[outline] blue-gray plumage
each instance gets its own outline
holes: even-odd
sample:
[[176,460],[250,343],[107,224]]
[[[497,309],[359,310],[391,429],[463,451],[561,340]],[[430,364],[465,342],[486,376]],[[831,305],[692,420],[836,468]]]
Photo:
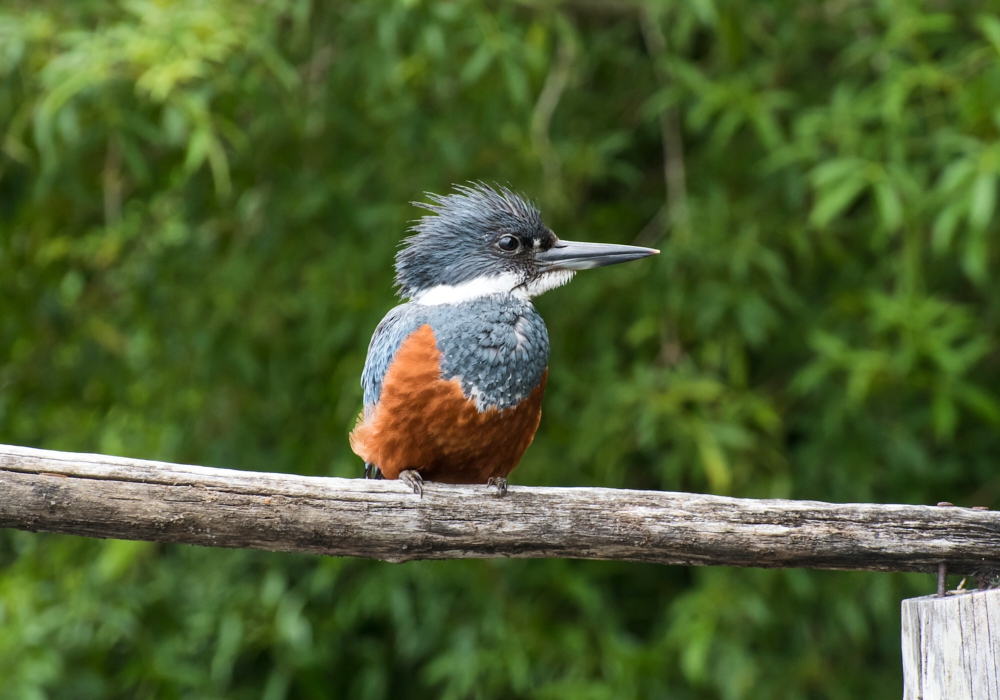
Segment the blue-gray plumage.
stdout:
[[475,187],[459,186],[456,194],[445,196],[429,194],[430,203],[414,203],[435,215],[424,217],[412,227],[413,235],[406,239],[396,258],[396,281],[401,297],[413,297],[421,291],[441,284],[456,285],[479,278],[517,272],[524,262],[496,247],[495,243],[506,234],[534,244],[536,239],[547,249],[558,239],[543,223],[537,208],[505,188],[494,189],[480,185]]
[[419,493],[423,478],[454,483],[495,483],[501,495],[506,489],[506,478],[530,443],[539,421],[550,345],[546,329],[530,298],[569,281],[576,271],[637,259],[658,252],[647,248],[562,241],[543,223],[538,209],[508,189],[474,185],[447,196],[429,195],[430,204],[418,204],[432,212],[419,221],[397,256],[397,287],[407,302],[391,310],[375,330],[363,372],[364,411],[351,437],[352,449],[366,460],[366,476],[374,469],[389,478],[403,478]]
[[362,380],[366,418],[373,414],[381,392],[382,380],[398,348],[408,336],[423,325],[429,325],[434,332],[441,355],[441,377],[446,380],[459,379],[465,397],[476,401],[478,411],[510,408],[527,396],[538,384],[547,366],[549,351],[548,333],[543,320],[529,301],[507,294],[498,294],[474,299],[454,305],[423,306],[415,303],[402,304],[390,311],[377,328],[371,342]]

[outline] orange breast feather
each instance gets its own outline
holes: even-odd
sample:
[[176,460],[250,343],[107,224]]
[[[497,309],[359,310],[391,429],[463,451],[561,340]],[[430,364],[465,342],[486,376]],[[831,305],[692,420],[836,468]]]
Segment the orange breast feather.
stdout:
[[384,377],[377,407],[367,422],[362,417],[349,438],[353,451],[367,462],[377,465],[386,479],[396,479],[402,470],[416,469],[425,479],[448,483],[484,483],[491,477],[506,477],[514,468],[531,442],[539,424],[547,371],[528,397],[515,407],[503,410],[492,408],[479,413],[474,400],[465,399],[458,379],[442,380],[440,373],[440,356],[433,330],[427,324],[410,335],[401,345]]

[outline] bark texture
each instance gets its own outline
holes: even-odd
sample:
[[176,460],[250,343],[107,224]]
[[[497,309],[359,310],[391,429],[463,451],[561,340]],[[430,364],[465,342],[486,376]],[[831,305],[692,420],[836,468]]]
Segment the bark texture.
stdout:
[[904,700],[1000,700],[1000,589],[943,596],[929,596],[902,601],[902,638],[904,685]]
[[589,488],[510,487],[503,499],[484,487],[426,483],[422,499],[401,483],[249,472],[0,445],[0,527],[97,537],[187,543],[196,545],[366,557],[392,561],[478,557],[555,557],[677,564],[933,572],[944,562],[951,573],[984,574],[1000,571],[1000,514],[963,508],[905,505],[839,504],[805,501],[739,499],[698,494]]

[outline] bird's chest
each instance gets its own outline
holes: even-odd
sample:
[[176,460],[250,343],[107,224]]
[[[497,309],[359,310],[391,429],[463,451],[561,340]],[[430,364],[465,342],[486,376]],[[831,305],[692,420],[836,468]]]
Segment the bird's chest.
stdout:
[[509,323],[473,323],[465,319],[429,320],[405,338],[385,373],[379,403],[351,434],[352,449],[367,461],[378,466],[385,477],[394,480],[404,469],[417,469],[427,479],[449,483],[485,483],[490,477],[505,477],[517,464],[538,428],[545,385],[548,343],[543,324],[540,328],[522,316]]
[[485,301],[436,310],[429,319],[440,355],[441,377],[446,380],[459,380],[464,397],[475,402],[479,411],[495,408],[501,410],[512,408],[527,398],[540,383],[548,365],[549,343],[545,323],[530,304]]

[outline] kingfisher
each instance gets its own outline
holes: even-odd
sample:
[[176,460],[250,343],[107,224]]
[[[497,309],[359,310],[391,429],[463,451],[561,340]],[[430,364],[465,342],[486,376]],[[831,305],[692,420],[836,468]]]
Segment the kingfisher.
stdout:
[[365,461],[364,478],[400,479],[421,496],[424,480],[454,484],[485,484],[502,496],[507,492],[507,477],[518,464],[538,428],[548,372],[549,342],[546,326],[533,305],[532,298],[569,282],[577,271],[640,259],[660,252],[646,247],[562,241],[543,223],[539,209],[527,199],[505,187],[476,183],[457,187],[448,195],[427,194],[428,202],[413,202],[430,213],[415,222],[396,257],[396,286],[403,303],[390,310],[373,333],[362,375],[364,408],[350,437],[351,449]]

